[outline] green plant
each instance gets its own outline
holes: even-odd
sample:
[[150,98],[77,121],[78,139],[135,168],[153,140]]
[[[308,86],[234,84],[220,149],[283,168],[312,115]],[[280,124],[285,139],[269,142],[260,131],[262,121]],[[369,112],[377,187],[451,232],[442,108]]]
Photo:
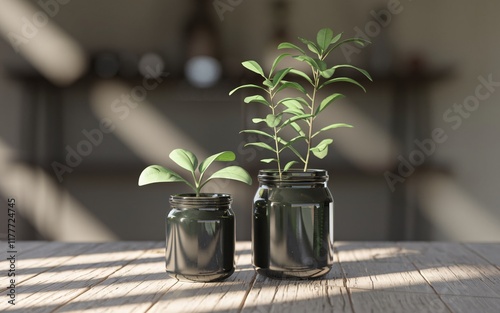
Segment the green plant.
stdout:
[[[332,124],[318,129],[314,128],[316,118],[330,105],[339,99],[345,97],[340,93],[334,93],[321,97],[319,91],[331,84],[341,82],[350,83],[358,86],[366,92],[365,88],[355,79],[343,76],[333,77],[337,70],[342,68],[353,69],[372,81],[368,72],[355,66],[347,64],[341,64],[328,67],[326,58],[336,49],[344,44],[353,42],[363,46],[367,41],[360,38],[352,38],[341,40],[342,33],[335,35],[331,29],[325,28],[319,31],[315,42],[303,38],[299,38],[309,51],[289,42],[280,43],[278,49],[289,49],[294,51],[298,54],[283,53],[276,57],[267,75],[262,68],[256,61],[251,60],[241,63],[245,68],[263,77],[262,85],[250,84],[241,85],[231,91],[230,95],[241,88],[252,88],[262,90],[267,97],[260,94],[248,96],[244,99],[244,103],[258,103],[263,104],[271,111],[265,117],[251,119],[256,124],[264,123],[267,127],[267,131],[260,129],[243,130],[242,133],[250,133],[262,136],[269,139],[272,144],[261,141],[247,143],[246,146],[256,146],[274,152],[274,157],[260,160],[265,163],[276,162],[280,177],[282,172],[287,170],[297,163],[302,162],[304,171],[308,170],[311,154],[321,159],[328,155],[328,147],[334,140],[330,138],[325,138],[318,143],[314,142],[318,135],[328,130],[343,127],[352,127],[352,125],[341,123]],[[281,61],[289,56],[297,61],[306,63],[312,71],[307,73],[296,68],[288,67],[276,70]],[[289,149],[296,155],[298,160],[292,160],[282,166],[281,154],[285,149]],[[286,127],[292,127],[297,136],[285,139],[281,134]],[[293,90],[301,95],[294,97],[280,97],[279,95],[283,90]],[[305,143],[305,152],[299,152],[297,145],[301,142]]]
[[202,188],[210,181],[214,179],[228,179],[242,182],[250,185],[252,182],[250,175],[242,168],[238,166],[229,166],[221,169],[212,174],[209,178],[203,180],[204,175],[209,166],[216,161],[229,162],[234,161],[236,157],[234,153],[230,151],[225,151],[212,155],[199,164],[197,158],[192,152],[182,149],[175,149],[168,156],[178,165],[191,173],[193,181],[193,184],[175,172],[169,169],[159,165],[151,165],[144,169],[140,175],[138,183],[140,186],[148,184],[164,182],[183,182],[193,189],[194,193],[199,196]]

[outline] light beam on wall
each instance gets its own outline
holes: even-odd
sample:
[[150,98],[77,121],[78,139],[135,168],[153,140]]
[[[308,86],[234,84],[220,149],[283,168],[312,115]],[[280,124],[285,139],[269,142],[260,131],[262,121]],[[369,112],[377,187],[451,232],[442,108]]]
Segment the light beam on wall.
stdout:
[[[81,76],[87,68],[87,59],[85,53],[76,41],[54,22],[49,14],[40,8],[39,9],[23,0],[2,0],[0,14],[0,33],[13,47],[17,51],[27,59],[42,75],[55,84],[60,85],[66,85],[70,84]],[[55,11],[54,16],[65,8],[59,5],[59,11]]]
[[500,235],[500,218],[468,195],[466,190],[462,190],[452,178],[442,174],[428,174],[418,177],[417,181],[418,199],[424,213],[435,227],[451,240],[462,241],[493,241],[498,242]]
[[62,189],[40,168],[30,166],[15,161],[14,153],[0,138],[0,192],[7,198],[16,198],[16,209],[48,240],[77,241],[84,239],[90,241],[105,241],[118,239],[104,224],[87,211],[85,207],[72,197],[67,191]]
[[172,165],[177,166],[167,157],[174,148],[182,148],[190,150],[200,157],[209,155],[195,141],[179,129],[165,116],[146,100],[146,94],[137,92],[145,89],[140,86],[131,87],[117,80],[110,80],[97,82],[91,90],[91,106],[95,115],[101,119],[108,119],[113,125],[113,133],[125,143],[133,152],[147,163],[151,164]]

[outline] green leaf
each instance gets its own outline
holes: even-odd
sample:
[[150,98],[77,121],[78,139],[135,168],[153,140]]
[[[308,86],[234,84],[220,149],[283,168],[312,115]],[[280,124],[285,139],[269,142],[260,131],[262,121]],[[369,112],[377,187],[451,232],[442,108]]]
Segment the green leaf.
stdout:
[[270,80],[266,78],[263,82],[262,84],[267,87],[269,88],[273,88],[274,87],[271,80]]
[[203,174],[210,165],[215,161],[221,161],[225,162],[234,161],[236,158],[235,154],[231,151],[225,151],[218,153],[211,156],[206,159],[200,164],[199,169],[200,174]]
[[315,61],[318,59],[314,59],[306,55],[300,55],[298,56],[294,56],[295,59],[299,61],[308,63],[310,66],[316,70],[320,70],[320,65]]
[[287,163],[284,168],[283,171],[286,171],[290,169],[292,165],[297,164],[295,163],[299,163],[296,161],[291,161]]
[[369,73],[365,70],[352,65],[347,64],[344,64],[340,65],[334,66],[335,69],[342,68],[350,68],[356,70],[362,74],[371,81],[373,81]]
[[242,168],[238,166],[231,166],[224,168],[214,173],[206,180],[204,184],[205,184],[210,180],[218,178],[219,179],[228,179],[242,182],[246,184],[251,185],[252,183],[252,179],[248,172]]
[[307,45],[308,44],[312,44],[310,43],[314,44],[314,43],[306,39],[301,37],[297,37],[303,44]]
[[350,39],[346,39],[337,43],[328,49],[328,50],[325,54],[327,55],[332,51],[337,48],[345,44],[352,42],[356,43],[361,46],[363,47],[365,44],[366,43],[370,43],[370,41],[360,38],[348,38]]
[[308,103],[304,98],[300,97],[286,97],[288,98],[284,98],[277,102],[279,103],[277,104],[286,103],[284,102],[289,103],[290,101],[293,103],[297,103],[297,105],[293,104],[291,104],[298,107],[301,105],[308,107]]
[[277,159],[273,158],[268,158],[270,159],[264,159],[260,160],[261,162],[269,164],[269,163],[273,162],[277,162]]
[[296,69],[293,69],[289,72],[291,73],[299,76],[305,79],[312,85],[314,85],[312,79],[305,73],[301,71]]
[[295,89],[299,91],[304,94],[306,94],[307,93],[304,87],[298,83],[297,82],[285,81],[282,80],[281,82],[282,84],[278,89],[276,92],[279,92],[285,89],[290,88]]
[[283,109],[283,113],[288,113],[296,116],[304,114],[304,111],[300,109],[292,108],[288,108],[284,110]]
[[331,139],[324,139],[315,147],[310,149],[311,152],[317,157],[321,159],[322,159],[327,156],[328,152],[328,145],[329,145],[334,141]]
[[288,53],[282,53],[284,54],[280,54],[278,57],[277,56],[273,62],[270,72],[271,75],[274,71],[276,67],[282,60],[284,58],[291,55]]
[[247,61],[242,62],[242,65],[249,70],[262,76],[263,77],[265,77],[264,73],[261,66],[255,61],[251,60]]
[[321,76],[327,79],[331,78],[333,75],[335,71],[335,68],[331,68],[320,72]]
[[303,107],[304,103],[307,107],[307,103],[302,98],[298,97],[299,98],[287,98],[283,99],[282,104],[287,107],[287,109],[283,111],[286,113],[290,113],[296,115],[301,115],[305,114]]
[[315,115],[317,115],[322,111],[329,105],[335,101],[336,100],[344,97],[344,95],[337,93],[335,93],[329,96],[324,99],[323,100],[320,105],[317,109],[315,113]]
[[331,43],[332,40],[334,35],[333,31],[329,28],[322,28],[317,34],[317,42],[322,51],[325,51]]
[[312,139],[313,138],[320,133],[324,131],[339,128],[344,128],[342,127],[348,128],[352,128],[353,126],[349,124],[341,123],[334,123],[336,124],[327,125],[329,126],[324,127],[312,135]]
[[282,128],[290,124],[299,120],[304,120],[313,116],[310,114],[304,114],[302,115],[294,116],[286,120],[281,126],[281,128]]
[[251,142],[253,143],[249,143],[245,144],[245,148],[247,146],[254,146],[259,147],[264,149],[269,150],[273,152],[276,152],[276,150],[267,144],[262,142]]
[[299,37],[298,38],[299,40],[307,46],[310,51],[318,55],[319,56],[321,51],[320,47],[319,47],[313,42],[303,38]]
[[366,92],[366,89],[359,83],[355,80],[347,77],[337,77],[324,82],[318,89],[318,90],[329,84],[337,82],[345,82],[353,84],[359,86],[362,90]]
[[342,37],[343,33],[340,33],[333,38],[332,39],[330,42],[330,45],[337,43],[340,39]]
[[243,130],[239,132],[242,133],[251,133],[260,135],[271,138],[275,138],[273,136],[263,131],[259,130]]
[[325,61],[318,59],[314,59],[317,65],[318,65],[318,69],[321,71],[326,71],[327,69],[327,65]]
[[318,56],[322,54],[321,53],[317,46],[313,43],[308,43],[307,46],[310,51],[318,55]]
[[281,148],[279,152],[280,152],[289,147],[293,145],[296,141],[306,139],[306,137],[304,136],[297,136],[288,141],[282,140],[283,147]]
[[282,80],[287,73],[288,75],[288,71],[289,73],[291,69],[290,68],[286,68],[277,72],[273,78],[272,82],[273,88],[277,86]]
[[266,122],[266,119],[260,118],[252,118],[252,122],[256,124],[264,122]]
[[183,182],[191,186],[188,182],[175,172],[162,166],[158,165],[152,165],[145,168],[141,173],[139,177],[138,185],[141,186],[154,183],[167,182]]
[[254,84],[247,84],[245,85],[244,85],[237,87],[229,92],[229,95],[231,95],[238,90],[244,88],[257,88],[262,90],[266,90],[262,87]]
[[254,117],[253,119],[252,117],[252,122],[255,124],[257,124],[265,122],[267,120],[264,118]]
[[268,126],[268,127],[272,128],[278,126],[281,121],[282,117],[282,115],[281,114],[277,115],[276,116],[272,114],[268,114],[266,117],[266,122]]
[[253,96],[249,96],[244,99],[244,102],[247,103],[255,102],[264,104],[265,105],[270,107],[271,106],[270,104],[263,96],[259,95],[255,95]]
[[187,150],[181,149],[174,149],[169,155],[170,159],[171,159],[177,164],[183,168],[193,173],[193,175],[198,165],[198,161],[195,155],[191,152]]
[[281,50],[282,49],[293,49],[298,51],[302,53],[303,55],[305,52],[305,51],[296,45],[288,42],[284,42],[279,44],[277,49]]
[[[279,143],[283,145],[286,145],[288,142],[281,137],[277,137],[278,144]],[[281,150],[280,151],[281,153]]]
[[298,123],[294,122],[290,123],[290,125],[299,135],[304,136],[305,136],[305,132],[303,131]]
[[292,108],[296,109],[303,110],[303,106],[300,101],[294,98],[285,98],[281,103],[288,108]]

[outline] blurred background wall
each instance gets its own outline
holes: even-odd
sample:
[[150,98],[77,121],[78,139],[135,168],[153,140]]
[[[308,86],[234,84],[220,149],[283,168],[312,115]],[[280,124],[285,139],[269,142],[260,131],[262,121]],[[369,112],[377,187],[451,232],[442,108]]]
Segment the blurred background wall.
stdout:
[[[144,166],[155,163],[173,167],[167,154],[176,147],[189,148],[204,157],[223,150],[235,150],[238,164],[248,169],[255,178],[265,152],[242,146],[250,139],[240,134],[259,108],[243,104],[244,93],[229,97],[228,92],[240,83],[255,79],[241,68],[241,60],[254,59],[266,64],[278,42],[285,40],[297,43],[297,36],[312,38],[321,27],[330,27],[348,37],[362,35],[374,43],[368,47],[338,50],[332,61],[353,64],[370,70],[375,82],[365,84],[367,93],[346,85],[336,86],[348,97],[330,108],[324,119],[352,123],[356,128],[334,131],[334,147],[327,158],[314,164],[330,171],[330,187],[335,199],[335,233],[337,240],[425,240],[498,241],[500,237],[499,154],[500,80],[499,3],[494,1],[467,1],[393,0],[375,1],[319,0],[303,1],[225,0],[189,1],[3,0],[0,4],[0,186],[1,235],[5,239],[7,226],[7,198],[17,199],[17,238],[78,241],[135,240],[163,240],[169,194],[187,191],[182,185],[160,184],[137,187],[137,179]],[[257,185],[256,178],[252,187],[232,182],[218,182],[206,190],[232,193],[237,220],[237,240],[250,240],[251,204]],[[185,75],[189,63],[195,76]]]

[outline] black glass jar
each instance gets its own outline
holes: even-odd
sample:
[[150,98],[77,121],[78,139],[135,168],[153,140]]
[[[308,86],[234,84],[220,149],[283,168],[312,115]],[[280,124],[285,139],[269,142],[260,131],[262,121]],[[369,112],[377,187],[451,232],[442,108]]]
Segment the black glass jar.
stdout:
[[234,261],[235,249],[235,220],[234,213],[231,208],[232,196],[225,194],[201,194],[197,197],[193,194],[171,195],[170,200],[171,210],[166,219],[166,270],[169,275],[179,280],[203,282],[220,281],[230,276],[234,271],[235,265]]
[[253,264],[258,273],[273,278],[296,278],[303,279],[320,277],[328,273],[332,266],[334,253],[333,246],[333,230],[334,207],[333,198],[327,186],[328,176],[326,170],[309,170],[305,172],[298,170],[290,170],[282,173],[281,178],[277,170],[261,170],[258,175],[259,187],[254,198],[252,240]]

